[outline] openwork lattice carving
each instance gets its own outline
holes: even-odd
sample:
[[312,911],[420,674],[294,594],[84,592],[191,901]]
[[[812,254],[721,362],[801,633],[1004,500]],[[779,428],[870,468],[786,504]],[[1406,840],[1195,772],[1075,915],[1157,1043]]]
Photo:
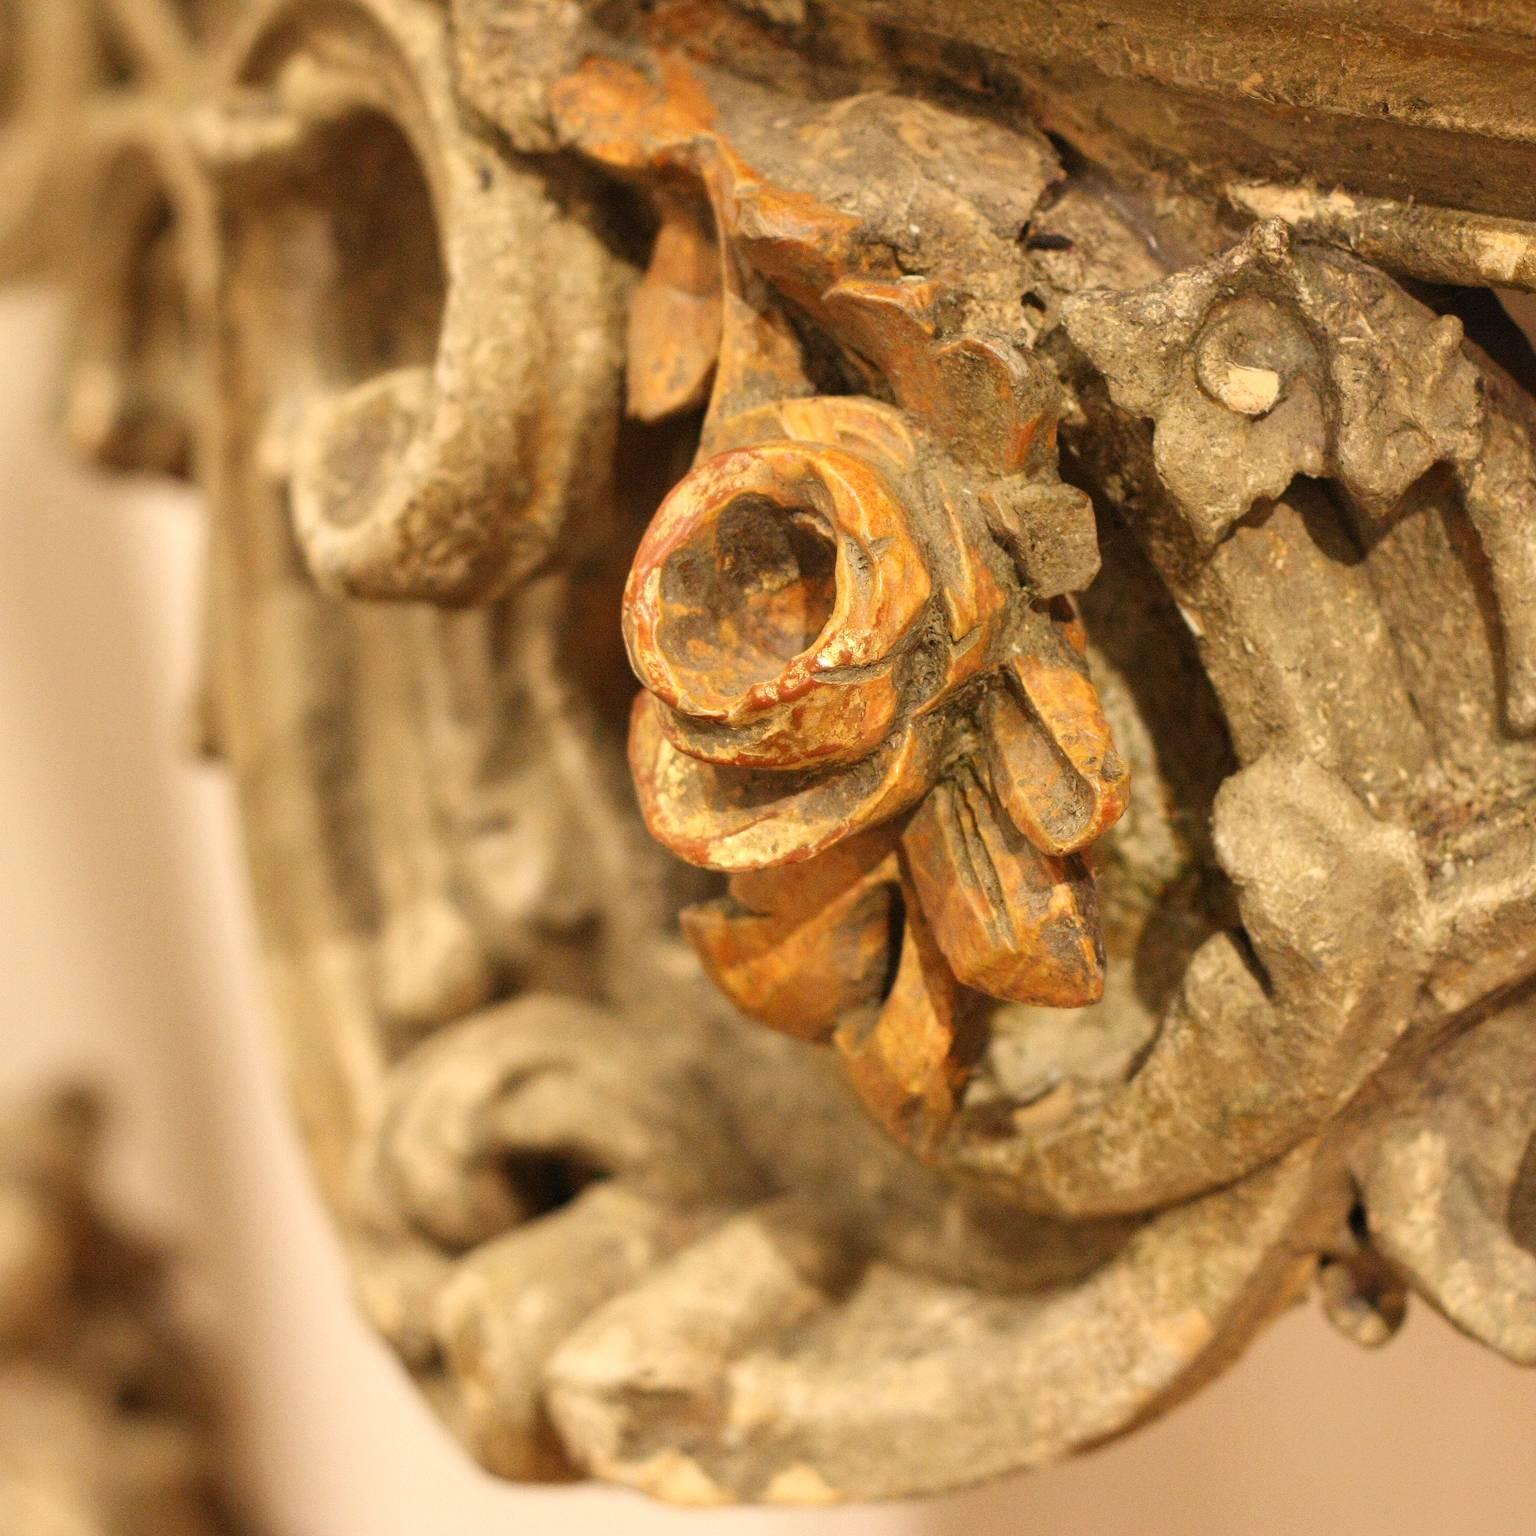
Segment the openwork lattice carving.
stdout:
[[[1147,43],[1130,64],[1042,16],[1001,36],[964,4],[553,6],[530,0],[269,0],[207,9],[124,1],[70,11],[88,61],[64,96],[93,215],[65,413],[77,442],[104,464],[190,474],[208,491],[211,529],[207,736],[235,774],[298,1111],[370,1317],[484,1464],[510,1478],[597,1474],[677,1500],[817,1501],[926,1492],[1032,1465],[1116,1435],[1193,1390],[1309,1287],[1362,1343],[1387,1338],[1412,1290],[1510,1359],[1536,1364],[1535,1084],[1529,979],[1536,962],[1536,558],[1531,349],[1485,291],[1492,269],[1526,283],[1527,194],[1491,168],[1462,210],[1415,113],[1336,81],[1338,111],[1372,113],[1382,171],[1340,159],[1338,196],[1283,179],[1315,154],[1309,121],[1211,78],[1196,122],[1176,23],[1124,1]],[[1486,135],[1449,65],[1435,134]],[[1282,38],[1273,75],[1282,108],[1302,91]]]

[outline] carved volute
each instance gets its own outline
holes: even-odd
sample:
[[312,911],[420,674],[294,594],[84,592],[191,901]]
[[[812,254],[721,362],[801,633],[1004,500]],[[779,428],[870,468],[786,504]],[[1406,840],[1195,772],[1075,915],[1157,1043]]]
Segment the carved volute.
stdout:
[[[483,1465],[511,1479],[596,1475],[678,1501],[818,1502],[930,1493],[1073,1453],[1137,1425],[1207,1381],[1280,1309],[1312,1290],[1353,1338],[1381,1343],[1414,1293],[1510,1360],[1536,1365],[1536,1067],[1529,979],[1536,968],[1536,358],[1487,289],[1536,282],[1528,174],[1536,136],[1522,101],[1407,58],[1441,112],[1314,81],[1343,115],[1371,113],[1379,164],[1328,160],[1333,194],[1293,175],[1315,146],[1306,77],[1277,59],[1273,99],[1195,69],[1161,7],[1101,5],[1147,47],[1121,55],[1040,18],[1004,37],[967,1],[560,6],[536,0],[263,0],[208,6],[59,0],[63,74],[5,44],[0,150],[39,170],[40,123],[64,121],[90,238],[73,234],[77,322],[63,414],[76,445],[103,465],[192,477],[211,524],[205,736],[236,780],[269,972],[299,1118],[368,1316]],[[1428,129],[1499,147],[1458,207]],[[1530,18],[1502,13],[1471,39],[1437,9],[1429,25],[1473,51],[1530,50]],[[1355,21],[1400,45],[1383,5]]]

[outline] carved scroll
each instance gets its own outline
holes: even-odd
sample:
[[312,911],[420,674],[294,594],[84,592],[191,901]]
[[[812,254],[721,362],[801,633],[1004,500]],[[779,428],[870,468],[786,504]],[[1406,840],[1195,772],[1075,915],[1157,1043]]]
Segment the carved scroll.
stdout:
[[129,0],[108,21],[137,61],[93,129],[95,206],[66,419],[98,462],[192,475],[213,518],[209,730],[234,772],[298,1111],[369,1317],[481,1462],[509,1478],[602,1475],[677,1501],[819,1502],[931,1492],[1065,1455],[1124,1431],[1195,1389],[1314,1280],[1331,1317],[1364,1344],[1389,1337],[1412,1290],[1509,1358],[1530,1361],[1531,1057],[1525,991],[1536,964],[1532,378],[1511,332],[1342,248],[1333,226],[1236,218],[1223,165],[1172,173],[1119,118],[1074,116],[1053,25],[1025,65],[797,6],[550,6],[531,0],[279,0],[196,12],[191,30]]

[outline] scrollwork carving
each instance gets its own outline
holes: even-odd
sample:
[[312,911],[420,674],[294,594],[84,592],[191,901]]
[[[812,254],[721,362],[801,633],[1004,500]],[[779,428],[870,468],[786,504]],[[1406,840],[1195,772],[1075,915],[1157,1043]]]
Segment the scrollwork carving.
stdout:
[[1167,166],[1113,114],[1090,121],[1060,86],[1060,29],[1041,30],[1037,67],[816,7],[270,0],[215,15],[131,76],[103,170],[68,418],[100,461],[193,474],[213,516],[212,718],[237,783],[298,1112],[370,1318],[483,1463],[510,1478],[599,1474],[680,1501],[878,1498],[952,1487],[1098,1444],[1193,1390],[1315,1279],[1331,1317],[1361,1343],[1389,1337],[1411,1289],[1511,1359],[1530,1360],[1528,982],[1536,963],[1532,378],[1507,334],[1488,336],[1417,279],[1446,275],[1373,204],[1368,265],[1305,198],[1244,204],[1226,165]]

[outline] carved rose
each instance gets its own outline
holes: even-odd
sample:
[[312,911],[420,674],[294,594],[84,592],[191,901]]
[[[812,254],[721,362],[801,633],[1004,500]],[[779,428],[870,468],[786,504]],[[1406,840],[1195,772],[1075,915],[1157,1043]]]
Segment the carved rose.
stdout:
[[1031,599],[979,522],[975,501],[895,410],[866,399],[781,402],[733,423],[734,444],[697,467],[664,502],[640,547],[625,596],[625,636],[646,692],[635,705],[630,755],[650,831],[686,860],[734,874],[729,896],[686,913],[684,925],[714,980],[746,1014],[801,1038],[836,1040],[867,1103],[906,1142],[926,1148],[942,1133],[973,1048],[983,995],[1063,1008],[1093,1002],[1103,991],[1103,955],[1092,877],[1080,854],[1124,811],[1130,786],[1087,673],[1083,635],[1068,601]]

